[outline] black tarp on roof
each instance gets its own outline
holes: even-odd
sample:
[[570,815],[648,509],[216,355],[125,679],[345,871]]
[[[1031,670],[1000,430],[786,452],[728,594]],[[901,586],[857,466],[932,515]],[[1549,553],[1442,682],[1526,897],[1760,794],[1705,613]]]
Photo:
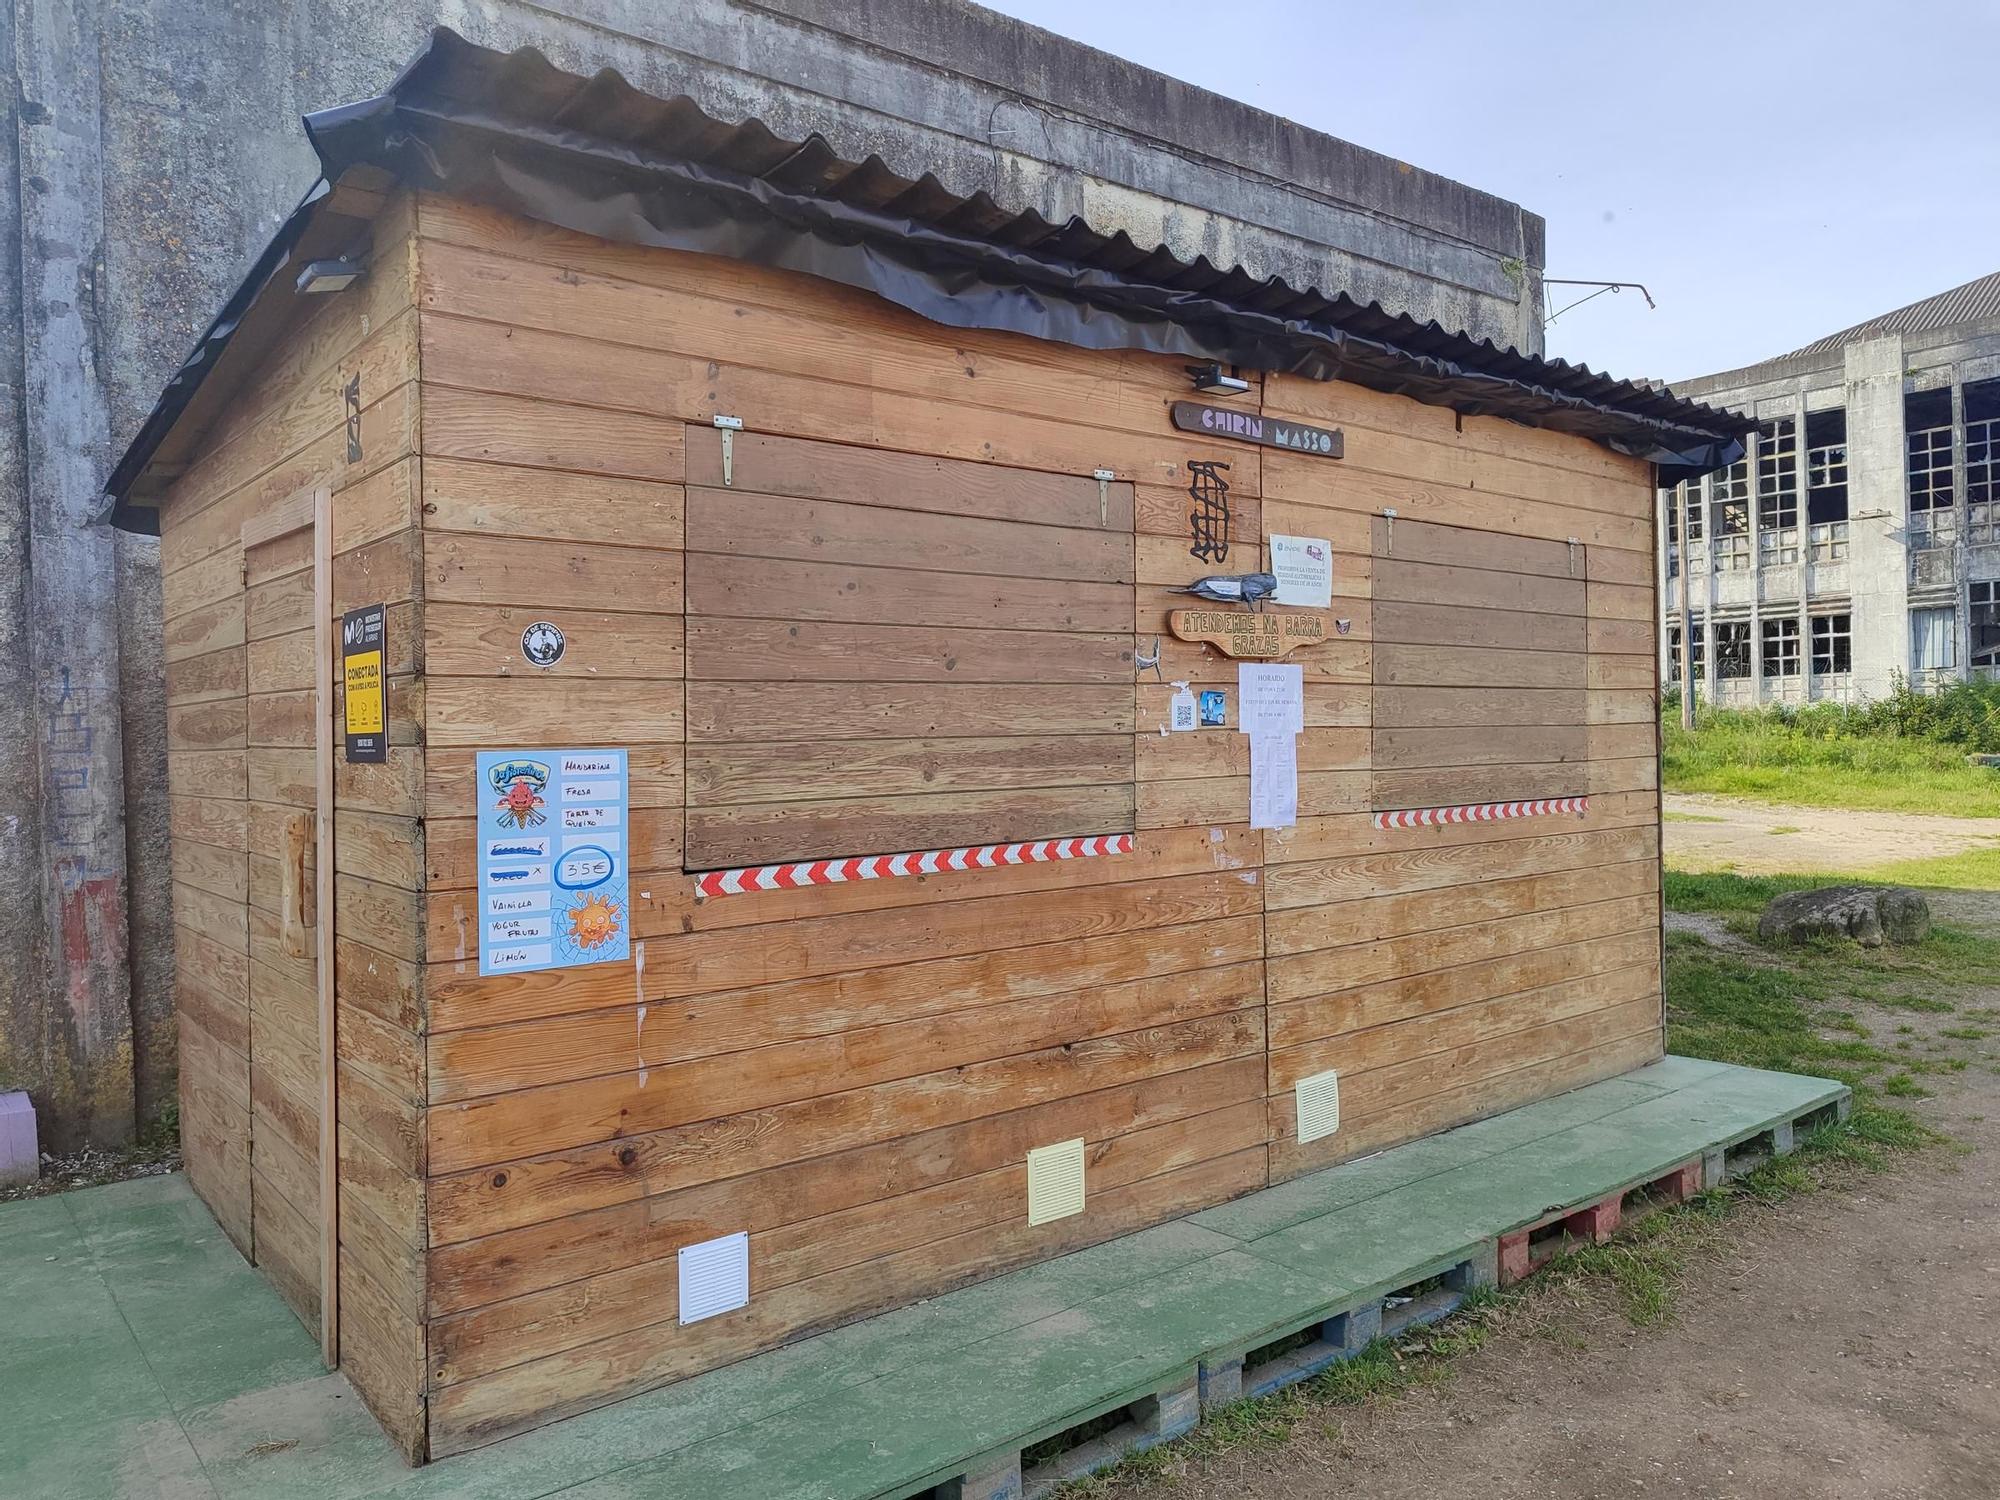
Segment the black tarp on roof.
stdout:
[[874,155],[859,164],[840,159],[822,137],[783,141],[758,121],[718,122],[685,97],[664,100],[639,92],[612,70],[586,78],[560,71],[533,49],[502,55],[442,30],[381,97],[307,116],[304,126],[321,160],[323,179],[287,221],[173,379],[107,483],[115,525],[154,530],[151,510],[125,503],[139,477],[266,287],[289,288],[295,250],[329,184],[360,167],[380,170],[411,187],[463,197],[605,239],[728,256],[819,276],[871,291],[943,325],[1004,329],[1092,349],[1134,348],[1358,384],[1458,410],[1576,434],[1659,464],[1666,484],[1738,459],[1746,419],[1560,361],[1524,355],[1332,293],[1295,287],[1097,232],[1078,218],[1055,225],[1034,212],[1010,213],[984,194],[958,197],[932,177],[904,179]]

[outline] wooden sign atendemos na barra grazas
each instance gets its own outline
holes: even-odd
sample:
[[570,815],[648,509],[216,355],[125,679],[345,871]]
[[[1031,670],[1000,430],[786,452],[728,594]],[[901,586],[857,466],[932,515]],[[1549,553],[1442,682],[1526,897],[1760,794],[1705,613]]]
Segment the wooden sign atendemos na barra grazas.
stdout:
[[1220,610],[1180,609],[1169,612],[1168,623],[1171,633],[1182,641],[1212,644],[1230,658],[1267,659],[1280,658],[1299,647],[1320,644],[1326,637],[1325,619],[1317,613],[1271,611],[1258,613]]

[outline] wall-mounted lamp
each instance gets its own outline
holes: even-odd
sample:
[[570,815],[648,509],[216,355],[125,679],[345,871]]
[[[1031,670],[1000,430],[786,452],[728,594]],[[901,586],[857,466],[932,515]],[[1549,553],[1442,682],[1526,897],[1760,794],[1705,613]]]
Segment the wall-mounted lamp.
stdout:
[[302,294],[321,294],[341,291],[365,275],[365,267],[360,260],[344,258],[316,260],[305,264],[297,279],[296,288]]
[[1220,395],[1238,395],[1250,391],[1250,383],[1234,374],[1224,374],[1219,363],[1210,363],[1205,365],[1191,365],[1186,368],[1192,379],[1195,390],[1202,393]]

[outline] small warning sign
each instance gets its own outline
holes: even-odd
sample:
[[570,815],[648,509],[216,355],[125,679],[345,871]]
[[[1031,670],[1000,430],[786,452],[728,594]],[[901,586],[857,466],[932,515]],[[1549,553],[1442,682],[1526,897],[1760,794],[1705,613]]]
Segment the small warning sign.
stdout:
[[344,613],[341,630],[345,757],[349,763],[381,763],[387,760],[385,681],[386,634],[386,605],[378,603]]

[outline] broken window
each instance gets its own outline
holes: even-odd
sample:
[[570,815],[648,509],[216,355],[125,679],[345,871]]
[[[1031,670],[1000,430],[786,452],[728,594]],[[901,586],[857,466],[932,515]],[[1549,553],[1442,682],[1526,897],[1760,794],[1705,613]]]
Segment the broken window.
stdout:
[[1799,620],[1795,617],[1764,618],[1761,622],[1762,646],[1762,674],[1764,678],[1793,677],[1799,675],[1800,655]]
[[1955,671],[1957,664],[1956,610],[1948,607],[1913,609],[1910,615],[1912,668],[1914,673],[1934,676]]
[[1750,567],[1749,530],[1749,467],[1746,459],[1712,476],[1709,507],[1711,547],[1714,568],[1718,571],[1746,570]]
[[1815,525],[1848,519],[1848,463],[1844,409],[1808,414],[1807,425],[1806,479],[1808,522]]
[[1851,672],[1851,615],[1844,613],[1813,616],[1810,622],[1812,655],[1811,669],[1814,676],[1841,675]]
[[1791,545],[1796,548],[1795,530],[1798,523],[1798,445],[1794,418],[1785,418],[1760,425],[1757,455],[1759,530],[1781,536],[1789,531],[1794,533]]
[[1845,560],[1848,547],[1848,463],[1844,409],[1807,414],[1806,441],[1807,546],[1810,560],[1817,565]]
[[1751,674],[1751,629],[1748,621],[1718,622],[1716,629],[1716,653],[1717,675],[1719,680],[1748,679]]
[[[1705,679],[1705,656],[1704,623],[1698,619],[1692,623],[1689,635],[1691,676],[1698,683]],[[1678,624],[1670,624],[1667,631],[1669,650],[1668,683],[1678,683],[1681,679],[1681,659],[1682,627]]]
[[1713,520],[1712,531],[1715,535],[1748,534],[1748,464],[1746,459],[1739,461],[1714,475],[1710,508]]
[[1750,566],[1750,545],[1748,536],[1744,534],[1724,534],[1718,536],[1713,545],[1714,566],[1717,571],[1747,571]]
[[1969,534],[1970,545],[2000,545],[2000,379],[1966,385],[1963,390],[1965,411],[1965,468]]
[[1906,467],[1909,513],[1909,545],[1917,549],[1949,545],[1954,538],[1953,505],[1953,455],[1950,390],[1914,393],[1906,397]]
[[1969,585],[1970,665],[1979,668],[2000,667],[2000,586],[1993,581],[1979,581]]
[[1685,516],[1687,540],[1691,543],[1698,543],[1704,540],[1705,532],[1703,502],[1703,482],[1698,478],[1683,483],[1678,489],[1679,505]]

